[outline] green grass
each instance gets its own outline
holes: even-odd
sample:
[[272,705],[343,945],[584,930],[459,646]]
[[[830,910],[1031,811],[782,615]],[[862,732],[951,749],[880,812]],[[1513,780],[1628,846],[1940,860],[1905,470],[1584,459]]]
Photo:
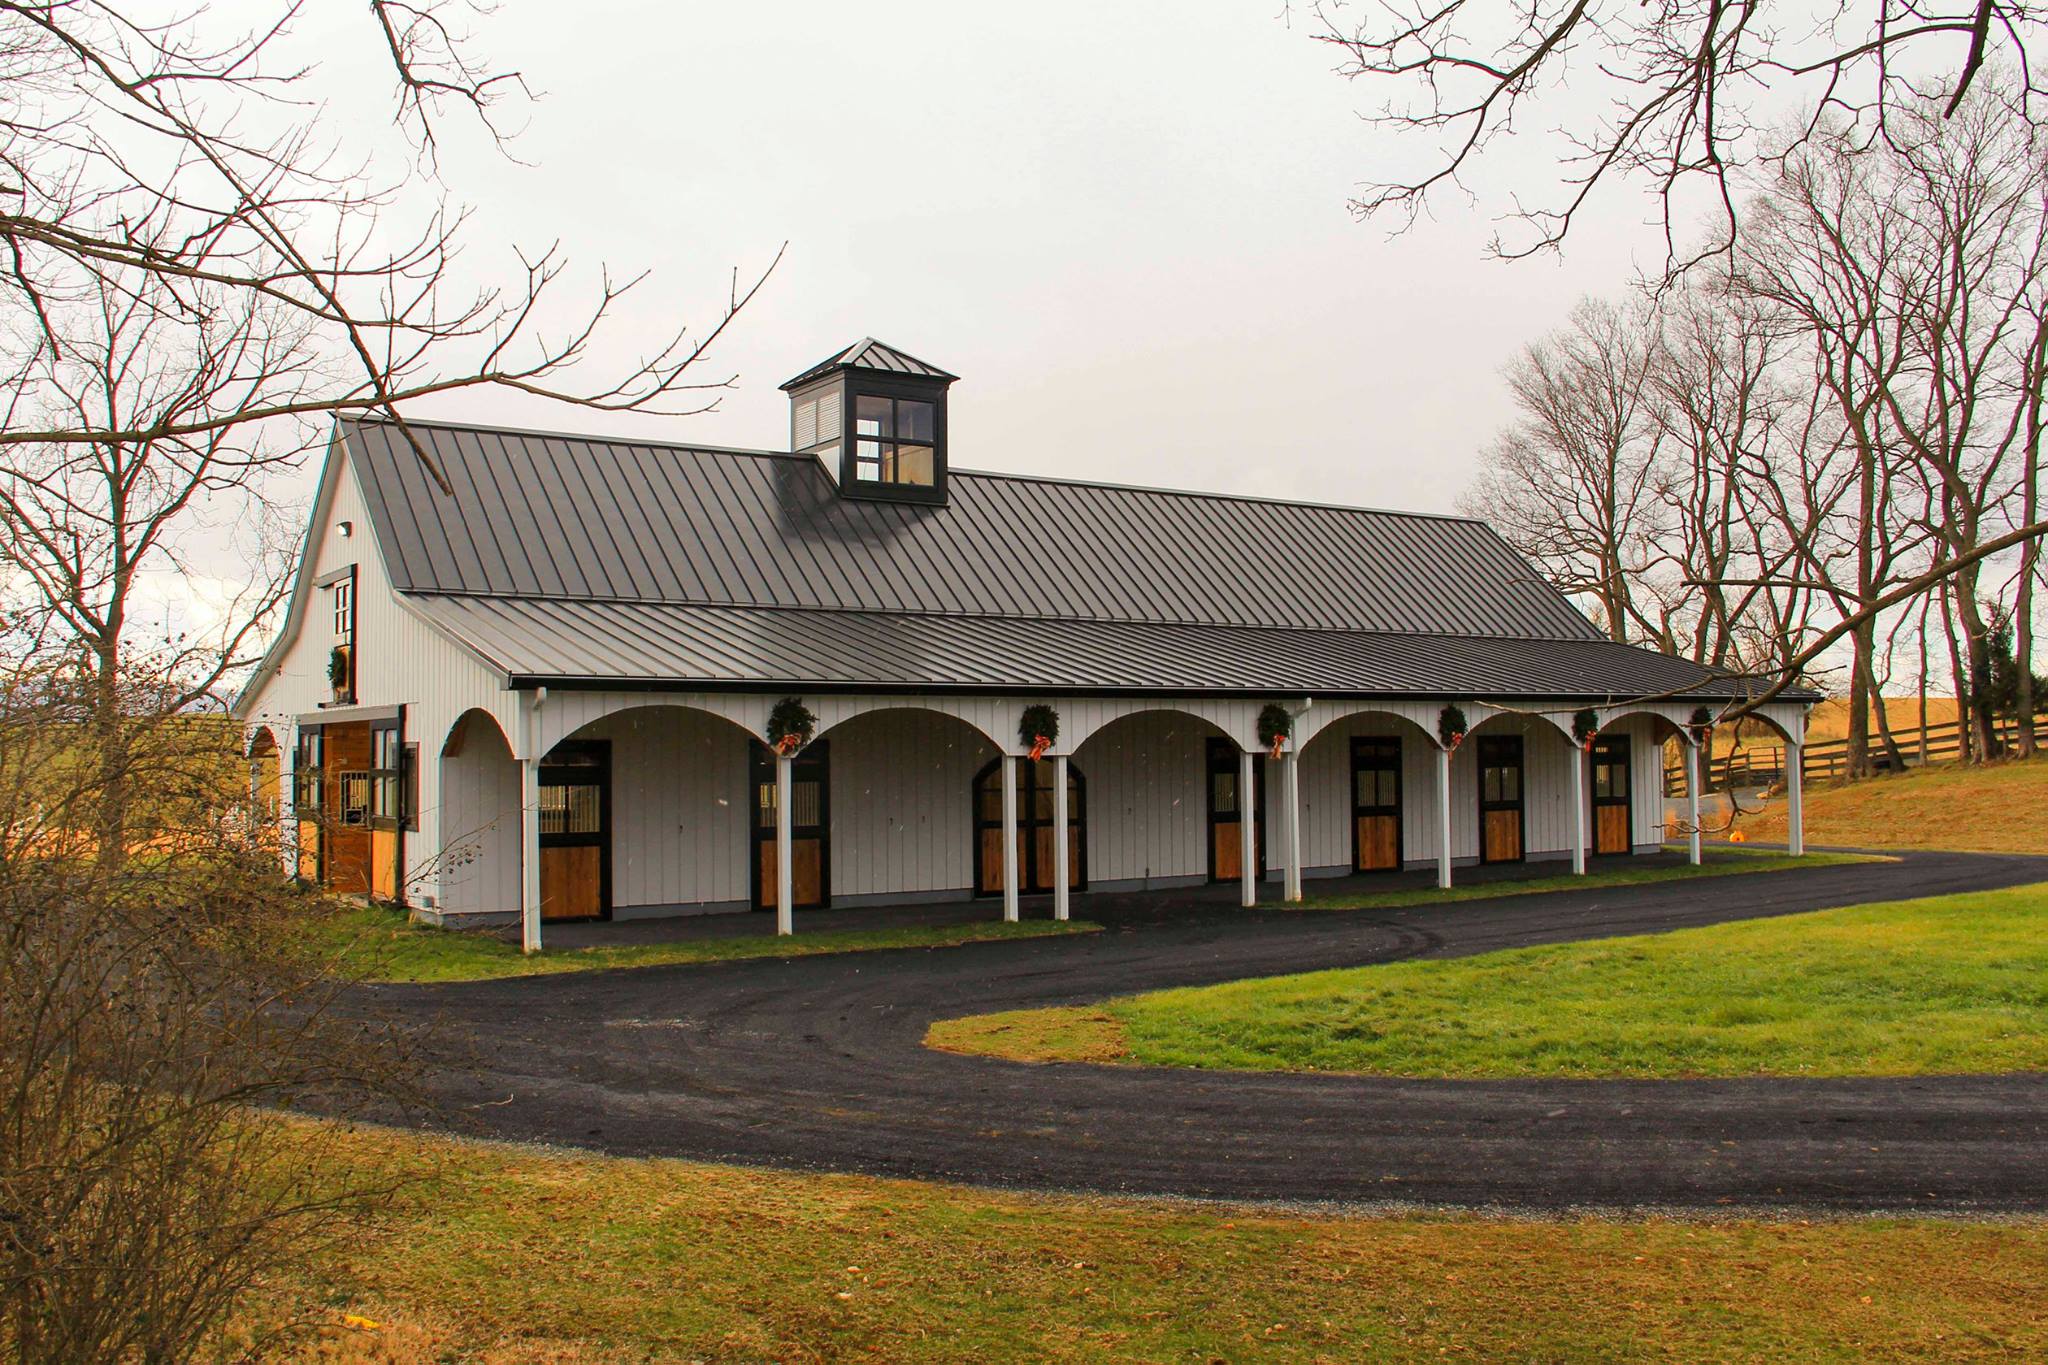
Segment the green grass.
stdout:
[[1497,952],[1468,958],[1395,963],[1144,994],[1092,1007],[979,1016],[934,1024],[929,1041],[942,1048],[1032,1060],[1118,1061],[1199,1068],[1352,1072],[1417,1077],[1719,1077],[1765,1075],[1897,1075],[2048,1070],[2048,884],[2001,891],[1872,905],[1639,936]]
[[1704,848],[1701,865],[1644,866],[1629,860],[1614,863],[1590,862],[1586,875],[1566,873],[1524,879],[1457,882],[1448,890],[1432,887],[1309,898],[1286,908],[1306,911],[1404,908],[1459,901],[1764,872],[1783,871],[1885,860],[1881,855],[1813,852],[1797,858],[1782,852],[1725,846]]
[[1837,1221],[1494,1220],[1450,1215],[1336,1217],[1219,1206],[1010,1194],[912,1182],[747,1170],[669,1160],[623,1160],[359,1130],[348,1138],[363,1164],[421,1181],[375,1236],[349,1240],[280,1295],[328,1317],[329,1335],[300,1358],[383,1365],[446,1360],[573,1363],[664,1360],[1003,1361],[1708,1360],[2039,1359],[2048,1354],[2048,1222]]
[[1030,938],[1099,931],[1100,925],[1085,921],[1000,921],[823,932],[788,936],[761,935],[547,950],[526,956],[516,944],[485,933],[452,931],[410,924],[403,912],[377,906],[350,906],[324,909],[308,920],[307,931],[316,950],[335,961],[338,969],[363,980],[401,982],[452,982],[580,971],[902,948],[941,947],[991,940]]

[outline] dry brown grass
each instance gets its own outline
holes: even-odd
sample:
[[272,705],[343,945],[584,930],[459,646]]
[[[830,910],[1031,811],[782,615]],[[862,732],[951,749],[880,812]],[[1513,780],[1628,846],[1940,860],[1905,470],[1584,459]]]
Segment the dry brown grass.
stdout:
[[[391,1220],[378,1240],[347,1248],[298,1295],[332,1323],[310,1358],[360,1365],[449,1360],[568,1363],[659,1360],[1055,1360],[1664,1359],[1939,1360],[2039,1358],[2048,1351],[2048,1321],[2036,1309],[2048,1281],[2048,1224],[1861,1221],[1498,1220],[1459,1216],[1320,1217],[1238,1208],[995,1193],[942,1185],[557,1154],[364,1131],[356,1136],[362,1160],[427,1174],[412,1208]],[[374,1325],[344,1326],[344,1312]]]
[[[1917,849],[2013,853],[2048,853],[2048,758],[1977,765],[1943,765],[1849,782],[1810,784],[1805,796],[1806,837],[1809,845],[1883,849]],[[1786,838],[1785,806],[1781,797],[1767,802],[1759,813],[1739,817],[1735,825],[1747,839],[1780,842]]]

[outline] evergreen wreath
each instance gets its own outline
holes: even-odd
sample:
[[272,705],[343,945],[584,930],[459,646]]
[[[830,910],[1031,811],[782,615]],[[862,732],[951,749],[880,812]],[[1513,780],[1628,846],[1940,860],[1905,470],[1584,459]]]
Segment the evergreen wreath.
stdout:
[[344,692],[348,686],[350,670],[348,655],[344,648],[337,646],[330,651],[327,672],[331,688],[338,694]]
[[1439,718],[1439,737],[1443,747],[1448,750],[1455,750],[1468,732],[1467,716],[1459,706],[1453,704],[1442,707]]
[[1695,743],[1704,743],[1713,728],[1713,718],[1708,708],[1702,705],[1695,708],[1689,720],[1689,728]]
[[1572,731],[1575,740],[1583,749],[1590,747],[1600,728],[1598,713],[1590,707],[1578,711],[1573,718]]
[[1059,714],[1055,707],[1041,703],[1028,706],[1020,713],[1019,740],[1029,749],[1029,757],[1034,761],[1038,761],[1059,737]]
[[783,757],[792,757],[810,741],[816,725],[816,717],[798,697],[786,697],[776,703],[768,717],[767,734],[771,747]]
[[1262,708],[1257,721],[1257,735],[1260,743],[1266,747],[1273,758],[1279,758],[1286,742],[1291,736],[1293,728],[1293,718],[1284,707],[1276,703],[1268,703]]

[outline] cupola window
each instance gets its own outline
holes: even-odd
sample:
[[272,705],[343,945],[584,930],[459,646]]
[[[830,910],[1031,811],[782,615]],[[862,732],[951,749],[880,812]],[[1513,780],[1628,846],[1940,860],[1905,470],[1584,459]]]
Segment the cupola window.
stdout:
[[858,481],[930,487],[935,481],[935,405],[929,401],[861,394],[856,399],[854,472]]

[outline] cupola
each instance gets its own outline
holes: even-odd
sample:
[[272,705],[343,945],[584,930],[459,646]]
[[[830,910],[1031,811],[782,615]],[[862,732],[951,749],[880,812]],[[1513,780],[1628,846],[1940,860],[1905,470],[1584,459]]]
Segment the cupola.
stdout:
[[946,496],[946,393],[955,376],[874,339],[864,338],[781,385],[792,401],[791,449],[818,457],[844,496],[912,502],[942,503]]

